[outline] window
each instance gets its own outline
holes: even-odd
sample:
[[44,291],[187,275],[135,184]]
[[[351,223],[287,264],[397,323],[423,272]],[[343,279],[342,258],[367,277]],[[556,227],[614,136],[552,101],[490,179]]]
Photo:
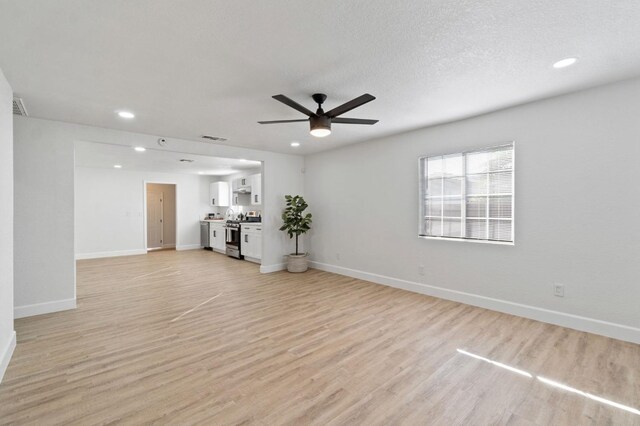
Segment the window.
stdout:
[[514,143],[481,150],[448,155],[421,157],[419,161],[420,173],[420,236],[450,239],[489,241],[512,243],[514,239],[513,213],[514,197]]

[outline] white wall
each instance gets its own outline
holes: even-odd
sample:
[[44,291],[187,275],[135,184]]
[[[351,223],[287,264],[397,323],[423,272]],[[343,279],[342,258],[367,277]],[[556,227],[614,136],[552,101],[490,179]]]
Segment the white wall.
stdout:
[[263,225],[264,248],[261,271],[266,272],[283,268],[283,255],[289,252],[290,241],[278,229],[285,194],[303,192],[302,170],[305,162],[302,157],[171,138],[164,149],[155,144],[159,136],[139,134],[32,118],[17,117],[14,122],[15,142],[15,295],[16,317],[75,307],[74,191],[74,145],[76,141],[111,143],[127,146],[139,145],[174,151],[230,158],[243,158],[264,162]]
[[[633,341],[640,342],[640,219],[640,78],[508,109],[474,118],[363,143],[306,157],[305,193],[314,217],[310,251],[317,267],[455,300]],[[515,246],[418,239],[418,156],[451,153],[495,145],[516,140]],[[564,298],[553,297],[552,283],[562,283],[566,286]],[[418,265],[425,265],[425,276],[419,274]]]
[[75,290],[74,227],[74,166],[73,141],[64,126],[38,126],[39,120],[15,116],[14,121],[14,266],[14,314],[16,318],[75,307]]
[[76,167],[75,199],[75,226],[76,258],[81,259],[146,253],[144,217],[145,209],[144,182],[175,183],[177,192],[177,249],[200,247],[200,221],[208,211],[206,198],[201,198],[202,186],[208,187],[207,181],[199,176],[183,174],[158,173],[120,169],[112,169]]
[[0,380],[1,382],[5,371],[16,343],[13,322],[13,259],[14,255],[13,242],[13,145],[13,117],[11,105],[13,95],[11,88],[0,69]]

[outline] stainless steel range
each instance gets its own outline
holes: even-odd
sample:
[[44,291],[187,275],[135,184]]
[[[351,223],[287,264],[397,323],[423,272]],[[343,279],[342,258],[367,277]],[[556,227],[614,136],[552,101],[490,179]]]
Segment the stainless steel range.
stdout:
[[231,257],[239,259],[243,259],[240,249],[241,241],[241,225],[239,221],[235,220],[228,220],[225,226],[226,232],[226,254]]

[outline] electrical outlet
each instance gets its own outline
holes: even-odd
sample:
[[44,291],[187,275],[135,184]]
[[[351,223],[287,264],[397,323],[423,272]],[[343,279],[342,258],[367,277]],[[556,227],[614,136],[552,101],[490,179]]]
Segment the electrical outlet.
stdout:
[[564,297],[564,284],[554,284],[554,288],[553,286],[554,291],[554,295],[558,297]]
[[424,276],[425,274],[425,269],[423,265],[419,265],[418,267],[418,271],[419,275]]

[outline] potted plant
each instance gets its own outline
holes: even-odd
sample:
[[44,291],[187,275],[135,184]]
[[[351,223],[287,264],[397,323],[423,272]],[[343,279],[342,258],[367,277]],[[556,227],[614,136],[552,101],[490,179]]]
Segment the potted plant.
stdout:
[[279,230],[286,231],[290,238],[295,237],[295,252],[288,256],[287,268],[289,272],[305,272],[308,268],[307,253],[299,253],[299,236],[306,233],[310,229],[310,225],[312,221],[312,216],[310,213],[304,214],[308,206],[303,197],[298,195],[295,196],[285,195],[286,207],[282,215],[283,224]]

